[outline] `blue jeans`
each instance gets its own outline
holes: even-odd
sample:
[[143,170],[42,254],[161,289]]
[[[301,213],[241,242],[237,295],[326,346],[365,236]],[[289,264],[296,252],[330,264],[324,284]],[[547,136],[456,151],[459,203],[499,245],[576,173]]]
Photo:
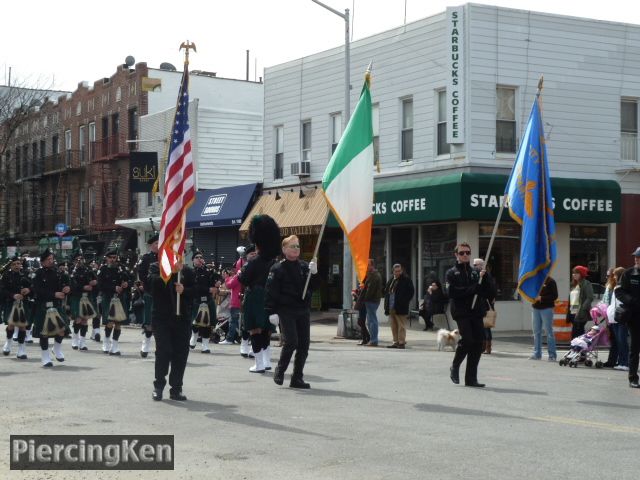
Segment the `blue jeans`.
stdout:
[[226,338],[228,340],[231,342],[235,341],[239,327],[240,308],[231,307],[230,310],[230,318],[228,334]]
[[538,358],[542,358],[542,329],[545,330],[547,337],[547,345],[549,358],[554,359],[556,358],[556,345],[552,327],[553,321],[553,308],[546,309],[532,309],[532,326],[534,338],[534,350],[533,355]]
[[370,343],[377,344],[378,342],[378,327],[377,310],[380,302],[364,302],[366,308],[367,316],[367,324],[370,336]]
[[629,366],[629,355],[628,332],[628,326],[616,323],[610,325],[613,329],[615,337],[615,341],[618,349],[618,365],[623,366]]

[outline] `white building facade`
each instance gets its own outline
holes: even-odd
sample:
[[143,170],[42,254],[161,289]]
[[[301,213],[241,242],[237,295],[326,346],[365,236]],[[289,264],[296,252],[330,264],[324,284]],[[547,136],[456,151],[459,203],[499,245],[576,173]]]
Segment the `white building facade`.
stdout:
[[[631,264],[629,255],[640,242],[640,230],[631,219],[640,194],[638,154],[638,100],[640,93],[640,26],[469,4],[351,43],[351,107],[357,102],[366,67],[373,62],[371,85],[377,165],[370,166],[375,179],[374,226],[371,255],[386,278],[395,262],[403,264],[420,293],[424,291],[423,279],[433,271],[441,278],[454,261],[453,250],[457,242],[468,241],[475,257],[484,257],[504,189],[542,74],[545,82],[541,97],[557,224],[558,262],[552,274],[559,284],[560,300],[568,299],[571,267],[580,264],[590,268],[590,281],[602,284],[608,266]],[[290,203],[280,209],[294,211],[296,199],[289,192],[307,192],[317,186],[344,127],[344,47],[340,47],[265,69],[264,115],[264,195],[256,205],[266,211],[277,195],[289,194]],[[521,228],[505,215],[488,262],[498,285],[498,330],[530,329],[530,306],[515,297]],[[321,249],[320,268],[328,283],[322,304],[331,306],[339,300],[341,235],[330,232]],[[313,228],[307,243],[313,246]]]

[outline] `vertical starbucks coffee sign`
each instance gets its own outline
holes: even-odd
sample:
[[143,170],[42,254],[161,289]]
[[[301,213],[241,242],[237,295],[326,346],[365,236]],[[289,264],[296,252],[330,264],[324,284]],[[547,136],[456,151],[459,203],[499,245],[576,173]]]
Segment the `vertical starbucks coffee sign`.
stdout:
[[464,143],[465,129],[464,69],[464,24],[463,17],[464,7],[448,7],[446,11],[447,24],[446,33],[448,80],[446,95],[447,101],[447,143],[456,144]]

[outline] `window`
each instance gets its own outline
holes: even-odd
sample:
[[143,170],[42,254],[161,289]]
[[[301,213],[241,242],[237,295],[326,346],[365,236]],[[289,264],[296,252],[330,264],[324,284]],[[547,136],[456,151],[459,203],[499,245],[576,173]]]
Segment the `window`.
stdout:
[[52,155],[60,154],[59,138],[57,134],[52,136]]
[[413,99],[406,99],[402,101],[402,122],[401,143],[402,141],[401,150],[401,158],[403,162],[409,161],[413,159]]
[[147,192],[146,196],[147,198],[147,207],[152,207],[153,205],[153,192]]
[[76,110],[75,114],[76,116],[80,116],[82,113],[82,103],[80,102],[79,101],[76,105]]
[[46,143],[45,139],[40,141],[40,145],[39,154],[40,154],[38,163],[37,172],[39,174],[43,173],[44,165],[44,159],[46,155]]
[[638,160],[638,109],[637,100],[621,100],[621,159],[636,161]]
[[116,90],[116,98],[115,100],[116,102],[120,102],[122,97],[122,91],[120,86],[118,86]]
[[[492,248],[490,257],[487,261],[487,269],[493,277],[497,288],[496,300],[515,300],[520,256],[520,226],[514,222],[502,222],[499,226]],[[479,226],[479,245],[480,251],[476,253],[472,252],[473,258],[485,258],[493,228],[493,223],[481,224]]]
[[88,134],[89,150],[89,154],[91,160],[95,159],[95,147],[96,135],[95,122],[91,122],[88,126]]
[[80,189],[79,194],[79,222],[82,226],[84,224],[84,220],[86,215],[85,193],[83,189]]
[[275,146],[274,169],[274,179],[283,179],[283,159],[284,137],[284,126],[276,126],[275,129]]
[[89,190],[89,201],[88,224],[91,225],[94,221],[94,212],[96,205],[96,194],[95,187],[90,187]]
[[516,153],[516,132],[515,109],[515,89],[512,88],[498,87],[496,91],[497,95],[496,137],[496,153]]
[[302,161],[311,161],[311,121],[307,120],[302,123],[301,128],[301,135],[302,153],[301,157]]
[[445,155],[450,153],[450,144],[447,143],[447,123],[446,100],[446,90],[438,91],[438,112],[437,135],[437,155]]
[[112,116],[112,134],[116,136],[119,132],[119,124],[120,126],[119,119],[119,113],[114,113]]
[[86,150],[86,146],[85,129],[87,128],[83,125],[79,127],[79,133],[78,138],[80,154],[80,160],[81,164],[85,164],[87,160]]
[[38,154],[38,143],[33,141],[32,146],[32,158],[30,166],[31,174],[32,175],[36,175],[39,173],[38,170],[38,163],[39,159]]
[[[128,140],[138,140],[138,127],[137,108],[132,108],[128,110]],[[137,150],[137,144],[135,143],[129,143],[129,150]]]
[[71,151],[72,143],[71,130],[66,130],[64,134],[65,136],[65,154],[66,166],[69,167],[71,163],[71,157],[72,153]]
[[25,144],[22,148],[22,165],[21,172],[23,177],[28,177],[30,174],[29,169],[30,171],[31,164],[28,157],[29,155],[29,146]]
[[330,130],[331,154],[333,154],[336,149],[342,134],[342,117],[341,113],[336,113],[331,115],[330,120],[330,124],[331,132]]
[[[421,273],[423,279],[434,276],[444,285],[446,271],[455,264],[455,258],[453,254],[457,241],[457,224],[453,223],[447,223],[445,224],[431,224],[421,226],[423,242],[422,249],[422,264],[423,270]],[[425,289],[430,285],[424,284]],[[425,293],[422,291],[420,297]]]
[[372,104],[372,121],[373,137],[374,161],[374,165],[379,165],[379,104]]
[[71,196],[70,192],[67,192],[65,198],[65,204],[64,211],[65,223],[68,225],[72,224],[71,223]]
[[15,149],[15,178],[16,180],[20,178],[21,178],[21,151],[19,147]]

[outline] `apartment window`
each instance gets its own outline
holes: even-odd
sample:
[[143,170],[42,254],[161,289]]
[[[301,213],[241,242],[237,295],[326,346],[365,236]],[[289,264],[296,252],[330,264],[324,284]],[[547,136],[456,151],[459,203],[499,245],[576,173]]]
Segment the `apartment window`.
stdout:
[[89,203],[88,220],[88,224],[91,225],[94,221],[94,212],[96,205],[96,194],[95,187],[90,187],[89,190]]
[[59,138],[57,134],[52,136],[52,155],[60,154]]
[[621,159],[625,160],[638,161],[638,107],[637,100],[621,100]]
[[516,153],[516,132],[515,109],[515,89],[512,88],[498,87],[496,91],[497,95],[496,137],[496,153]]
[[330,119],[330,123],[331,133],[330,131],[331,139],[331,155],[335,152],[342,134],[342,113],[336,113],[331,115]]
[[79,101],[76,105],[76,110],[75,114],[76,116],[80,116],[82,113],[82,103],[80,102]]
[[[138,140],[138,123],[137,108],[132,108],[128,110],[128,140]],[[129,150],[136,150],[138,144],[134,143],[129,143]]]
[[71,162],[71,149],[72,143],[71,130],[67,130],[64,132],[65,140],[65,154],[66,166],[69,167]]
[[95,122],[91,122],[88,126],[88,133],[89,151],[89,155],[91,159],[95,159],[95,149],[96,133]]
[[372,127],[373,133],[374,165],[379,165],[379,104],[372,104]]
[[302,153],[301,157],[302,161],[311,161],[311,121],[307,120],[302,123],[301,133]]
[[119,114],[115,112],[112,116],[112,134],[116,136],[119,132],[119,127],[120,123]]
[[84,219],[86,215],[85,191],[82,189],[80,189],[79,194],[79,222],[80,224],[84,224]]
[[284,142],[284,126],[276,126],[275,129],[275,146],[274,169],[274,179],[283,179],[283,164]]
[[86,132],[85,134],[86,127],[83,125],[79,127],[79,133],[78,138],[80,154],[80,160],[82,164],[85,164],[87,160],[86,149]]
[[38,174],[38,143],[33,141],[32,146],[32,158],[30,168],[32,176],[33,175]]
[[147,207],[153,207],[153,192],[147,192],[146,196],[147,202]]
[[21,171],[23,177],[27,177],[31,174],[30,173],[31,162],[29,162],[29,146],[25,144],[22,148],[22,161],[23,163]]
[[118,102],[120,102],[122,97],[122,91],[120,85],[116,90],[116,97],[115,101]]
[[20,178],[21,178],[21,151],[19,147],[15,149],[15,178],[16,180]]
[[44,161],[46,154],[46,141],[41,139],[40,144],[38,167],[38,174],[42,174],[44,167]]
[[450,144],[447,143],[447,122],[446,99],[446,91],[444,90],[438,92],[438,111],[437,134],[437,155],[445,155],[450,153]]
[[409,161],[413,159],[413,99],[406,99],[402,101],[402,122],[401,143],[402,141],[401,150],[401,158],[403,162]]
[[67,191],[65,198],[64,215],[66,224],[69,225],[71,224],[71,194]]

